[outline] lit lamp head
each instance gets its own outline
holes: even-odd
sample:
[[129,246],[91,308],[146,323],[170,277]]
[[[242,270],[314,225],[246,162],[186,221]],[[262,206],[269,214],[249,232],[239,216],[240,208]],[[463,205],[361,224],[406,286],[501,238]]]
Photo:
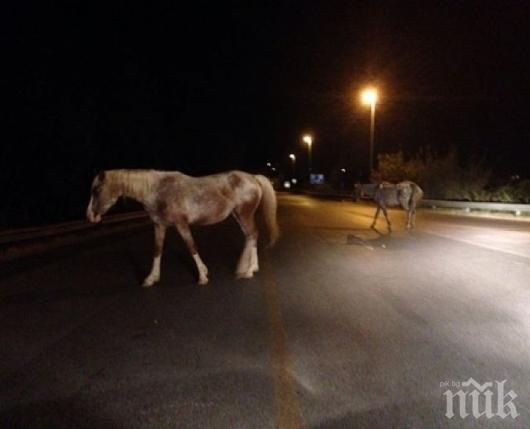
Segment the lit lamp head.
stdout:
[[293,154],[290,154],[289,157],[294,163],[296,159],[296,156]]
[[312,137],[310,135],[306,135],[302,137],[304,138],[302,139],[304,143],[305,143],[309,146],[313,145],[312,144]]
[[378,99],[378,95],[377,90],[373,88],[371,88],[364,90],[361,94],[361,99],[363,104],[368,105],[374,105],[376,104]]

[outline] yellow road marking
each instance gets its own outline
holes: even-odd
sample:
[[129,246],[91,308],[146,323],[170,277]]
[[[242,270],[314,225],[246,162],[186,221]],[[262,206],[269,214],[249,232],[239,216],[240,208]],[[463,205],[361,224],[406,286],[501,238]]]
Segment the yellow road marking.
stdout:
[[292,374],[289,356],[287,349],[287,335],[283,324],[281,311],[278,294],[278,289],[276,281],[274,277],[268,256],[264,255],[262,259],[265,287],[265,297],[268,309],[270,322],[270,332],[272,345],[271,358],[275,404],[276,422],[276,428],[283,429],[300,429],[304,427],[303,420]]

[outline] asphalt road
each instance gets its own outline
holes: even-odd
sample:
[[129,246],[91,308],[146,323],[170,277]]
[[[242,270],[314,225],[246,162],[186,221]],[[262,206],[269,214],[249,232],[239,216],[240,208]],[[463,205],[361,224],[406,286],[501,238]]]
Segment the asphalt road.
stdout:
[[[196,286],[193,262],[175,233],[169,234],[162,263],[162,282],[149,290],[138,287],[151,263],[152,231],[147,223],[0,265],[0,428],[81,428],[180,427],[239,428],[298,427],[351,428],[530,427],[530,223],[419,213],[415,232],[405,232],[403,213],[391,211],[395,231],[388,236],[382,217],[378,232],[368,229],[374,209],[366,205],[286,195],[280,196],[281,241],[272,249],[261,252],[261,270],[254,279],[235,281],[233,273],[244,240],[234,221],[194,230],[200,251],[210,270],[210,285]],[[459,417],[457,404],[452,419],[446,418],[446,391],[458,392],[453,385],[472,378],[480,384],[506,380],[504,395],[513,390],[517,417]],[[497,413],[498,390],[493,383],[493,414]],[[471,414],[472,396],[466,396],[466,410]]]

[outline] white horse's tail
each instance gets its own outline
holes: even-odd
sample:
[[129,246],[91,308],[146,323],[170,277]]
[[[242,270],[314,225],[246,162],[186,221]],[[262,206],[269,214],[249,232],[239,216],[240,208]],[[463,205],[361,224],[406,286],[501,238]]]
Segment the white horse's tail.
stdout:
[[271,183],[268,178],[262,175],[256,175],[255,177],[259,184],[263,192],[262,199],[260,203],[260,207],[262,211],[265,224],[268,230],[269,240],[268,245],[271,246],[275,244],[279,237],[279,229],[277,221],[277,205],[276,194]]
[[415,206],[423,197],[424,193],[421,187],[415,183],[411,181],[412,193],[411,198],[411,202],[413,201]]

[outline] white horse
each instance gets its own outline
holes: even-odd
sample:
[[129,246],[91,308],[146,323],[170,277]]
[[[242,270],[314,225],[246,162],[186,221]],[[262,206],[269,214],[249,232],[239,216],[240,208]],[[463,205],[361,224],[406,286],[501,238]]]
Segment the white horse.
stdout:
[[160,263],[166,230],[170,226],[175,226],[183,239],[196,264],[199,276],[198,283],[203,285],[208,283],[208,269],[200,257],[189,228],[191,224],[204,225],[218,223],[225,219],[231,214],[238,222],[247,239],[236,272],[237,278],[250,278],[259,270],[257,250],[258,231],[255,220],[256,210],[261,207],[269,236],[269,245],[274,244],[279,235],[276,216],[277,204],[275,192],[269,180],[264,176],[235,171],[201,177],[191,177],[178,172],[166,172],[150,170],[110,170],[99,173],[93,180],[90,200],[87,210],[87,219],[96,224],[120,197],[127,197],[142,203],[145,209],[154,223],[155,241],[152,269],[143,282],[143,287],[150,287],[160,280]]
[[374,230],[381,209],[387,222],[388,231],[391,231],[391,224],[387,212],[387,207],[396,207],[401,206],[407,213],[407,221],[406,228],[410,229],[414,227],[416,210],[416,206],[423,196],[423,191],[416,183],[409,181],[405,181],[395,184],[384,182],[376,186],[373,198],[377,205],[377,209],[371,226]]

